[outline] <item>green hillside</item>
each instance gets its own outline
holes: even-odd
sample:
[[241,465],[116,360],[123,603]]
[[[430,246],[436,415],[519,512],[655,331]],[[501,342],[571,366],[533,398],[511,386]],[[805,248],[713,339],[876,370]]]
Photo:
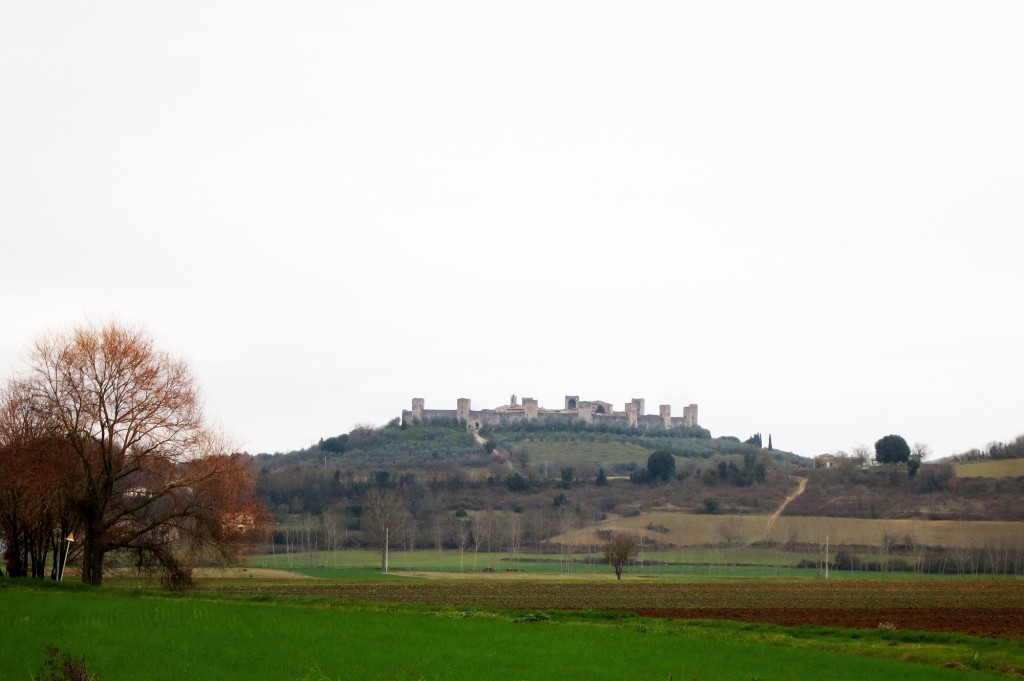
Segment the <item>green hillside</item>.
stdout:
[[515,443],[517,451],[524,452],[532,462],[548,462],[555,466],[568,465],[580,461],[608,466],[616,464],[631,463],[642,466],[653,451],[636,444],[615,442],[563,441],[543,441],[527,440]]

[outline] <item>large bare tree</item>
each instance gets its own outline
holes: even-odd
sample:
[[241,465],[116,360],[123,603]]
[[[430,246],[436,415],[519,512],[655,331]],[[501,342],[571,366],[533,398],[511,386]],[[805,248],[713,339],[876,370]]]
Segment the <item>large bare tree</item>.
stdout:
[[616,578],[620,580],[626,563],[634,558],[638,551],[638,536],[629,533],[615,532],[604,547],[604,556],[615,572]]
[[225,553],[263,520],[261,509],[252,497],[253,477],[245,457],[226,455],[223,445],[204,422],[197,383],[185,362],[157,349],[145,332],[111,323],[101,326],[83,326],[68,333],[42,337],[33,345],[26,373],[16,381],[45,432],[67,448],[72,486],[70,490],[82,527],[82,581],[95,585],[102,584],[104,557],[111,550],[129,549],[164,566],[174,581],[188,578],[188,558],[209,547]]
[[474,556],[473,557],[473,569],[476,570],[478,553],[481,547],[488,548],[490,543],[494,525],[494,514],[490,509],[475,513],[471,518],[472,528],[471,526]]
[[381,548],[381,569],[385,572],[389,572],[389,550],[392,537],[403,515],[404,504],[398,492],[392,488],[381,488],[377,487],[370,490],[367,494],[364,510],[364,516],[367,528]]
[[465,518],[453,517],[451,520],[451,532],[452,538],[460,551],[460,571],[464,571],[464,557],[465,551],[472,537],[472,531],[469,519]]

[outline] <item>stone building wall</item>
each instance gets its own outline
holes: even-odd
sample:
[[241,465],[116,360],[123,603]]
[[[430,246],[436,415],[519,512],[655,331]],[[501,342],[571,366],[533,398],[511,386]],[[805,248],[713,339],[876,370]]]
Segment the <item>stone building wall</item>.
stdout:
[[532,420],[543,419],[569,424],[578,421],[588,424],[615,424],[645,428],[678,428],[698,425],[696,403],[685,406],[682,417],[672,417],[670,405],[659,405],[658,415],[645,413],[645,399],[636,397],[624,405],[624,410],[620,412],[614,411],[610,403],[599,401],[581,401],[577,395],[565,395],[565,409],[558,410],[542,409],[534,398],[523,398],[520,406],[513,395],[511,404],[493,409],[473,410],[470,398],[457,398],[455,409],[426,409],[424,398],[413,398],[411,410],[402,410],[402,422],[407,423],[435,419],[463,421],[471,428],[491,427]]

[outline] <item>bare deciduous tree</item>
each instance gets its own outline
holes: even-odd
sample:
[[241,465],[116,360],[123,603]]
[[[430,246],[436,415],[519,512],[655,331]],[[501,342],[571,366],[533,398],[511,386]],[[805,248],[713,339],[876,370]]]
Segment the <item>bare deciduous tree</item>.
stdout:
[[204,423],[197,385],[186,363],[156,349],[144,332],[112,324],[81,327],[66,334],[43,337],[33,345],[25,375],[17,382],[41,427],[67,451],[68,473],[72,485],[69,491],[82,527],[83,582],[101,585],[105,555],[112,550],[129,549],[152,557],[177,580],[190,577],[189,559],[209,548],[225,554],[262,522],[264,515],[252,496],[254,479],[244,457],[224,455],[223,444]]
[[474,557],[473,569],[476,570],[477,564],[477,554],[483,546],[486,551],[490,544],[494,521],[493,512],[489,510],[485,510],[477,513],[472,516],[472,534]]
[[331,555],[333,561],[336,553],[344,547],[344,540],[347,533],[343,509],[339,507],[334,507],[323,510],[323,521],[325,548]]
[[464,555],[466,547],[468,546],[472,536],[470,521],[464,518],[453,517],[451,521],[451,532],[453,540],[460,551],[460,572],[464,570]]
[[917,460],[923,462],[931,453],[930,447],[925,443],[919,442],[915,442],[912,448],[911,456]]
[[439,571],[444,572],[444,547],[447,534],[446,522],[442,515],[437,515],[434,519],[434,542],[438,552],[439,562]]
[[861,468],[869,465],[872,457],[871,451],[865,444],[859,444],[852,449],[852,457]]
[[513,511],[505,514],[505,531],[506,546],[510,555],[511,562],[513,566],[518,566],[518,557],[522,546],[523,534],[523,519],[521,514]]
[[726,546],[730,546],[735,542],[739,541],[744,536],[744,527],[742,522],[739,518],[732,516],[724,519],[719,523],[716,529],[718,534],[721,538]]
[[406,508],[400,512],[397,525],[399,535],[398,539],[401,545],[409,555],[415,549],[419,524],[417,517]]
[[389,551],[391,536],[397,526],[404,505],[398,493],[393,488],[374,488],[368,492],[365,507],[364,517],[366,518],[367,528],[372,534],[381,549],[381,569],[385,572],[389,572]]
[[626,563],[636,556],[639,548],[638,539],[634,534],[615,532],[604,547],[604,556],[615,572],[616,578],[620,580]]

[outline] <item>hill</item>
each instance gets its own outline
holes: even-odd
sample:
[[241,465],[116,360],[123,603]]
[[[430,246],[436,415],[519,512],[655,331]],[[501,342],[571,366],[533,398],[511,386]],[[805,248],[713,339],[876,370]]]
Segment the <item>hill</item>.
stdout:
[[[1024,511],[1017,502],[1024,487],[1024,459],[988,459],[955,465],[947,461],[923,465],[913,477],[905,466],[842,466],[831,469],[811,469],[809,460],[784,451],[764,449],[734,437],[714,437],[704,428],[645,430],[536,422],[472,433],[455,422],[438,421],[404,426],[397,420],[381,428],[362,427],[286,454],[256,456],[252,460],[259,474],[258,494],[278,514],[317,512],[340,506],[358,515],[362,497],[372,487],[398,486],[426,517],[459,511],[531,509],[546,512],[568,506],[576,512],[578,525],[598,521],[608,514],[631,515],[667,506],[690,513],[770,514],[796,487],[792,474],[808,477],[807,491],[785,510],[788,515],[875,519],[1022,520]],[[656,451],[669,452],[675,463],[674,475],[666,484],[646,485],[647,459]]]
[[[758,447],[758,438],[713,437],[704,428],[662,430],[609,429],[534,423],[474,432],[455,422],[436,421],[414,425],[396,421],[381,428],[359,428],[292,453],[252,457],[259,473],[258,492],[280,520],[269,553],[312,554],[346,548],[382,546],[378,510],[370,500],[388,494],[394,502],[388,527],[392,547],[408,554],[414,550],[505,552],[516,567],[522,554],[557,554],[562,562],[578,551],[589,561],[613,532],[624,531],[640,536],[644,549],[677,566],[696,564],[752,565],[757,570],[822,566],[830,551],[834,565],[850,570],[1019,573],[1024,567],[1024,536],[1016,530],[1024,512],[1019,504],[1024,478],[964,476],[948,461],[912,468],[903,464],[863,466],[844,458],[835,468],[812,468],[809,460],[786,452]],[[667,473],[649,467],[656,461],[671,464]]]
[[904,465],[892,465],[842,470],[834,469],[817,469],[809,473],[809,482],[806,492],[787,509],[787,515],[846,517],[871,519],[990,520],[1016,521],[1024,519],[1024,508],[1020,507],[1019,500],[1024,487],[1024,478],[966,477],[958,475],[956,467],[949,462],[934,464],[924,464],[912,478]]
[[[704,429],[647,430],[570,427],[539,423],[474,432],[455,422],[393,423],[381,428],[362,427],[289,454],[254,456],[260,496],[280,519],[271,552],[308,552],[380,545],[370,498],[387,491],[396,501],[390,536],[394,548],[487,551],[564,553],[582,545],[592,554],[613,531],[629,531],[644,538],[645,546],[669,551],[727,547],[731,554],[713,560],[820,564],[826,536],[849,569],[886,569],[897,563],[911,570],[1016,572],[1023,562],[1000,558],[1022,545],[1013,523],[1024,519],[1019,502],[1024,478],[962,476],[951,462],[922,465],[914,475],[906,465],[857,467],[847,460],[834,469],[813,469],[809,460],[788,452],[760,448],[756,438],[714,437]],[[652,476],[647,464],[660,457],[673,463],[669,474]]]
[[[742,513],[762,513],[779,503],[794,486],[788,474],[808,467],[810,462],[789,452],[762,449],[733,437],[714,438],[704,429],[641,430],[634,428],[591,428],[540,423],[473,433],[455,423],[437,422],[405,426],[396,421],[382,428],[358,428],[350,433],[323,439],[312,447],[284,454],[254,456],[253,463],[259,474],[258,493],[275,513],[321,512],[327,507],[355,505],[372,486],[398,486],[425,506],[426,515],[463,510],[548,508],[567,504],[593,521],[608,512],[629,513],[667,503],[696,512],[712,507]],[[671,453],[676,471],[669,485],[643,485],[648,457],[657,451]]]

